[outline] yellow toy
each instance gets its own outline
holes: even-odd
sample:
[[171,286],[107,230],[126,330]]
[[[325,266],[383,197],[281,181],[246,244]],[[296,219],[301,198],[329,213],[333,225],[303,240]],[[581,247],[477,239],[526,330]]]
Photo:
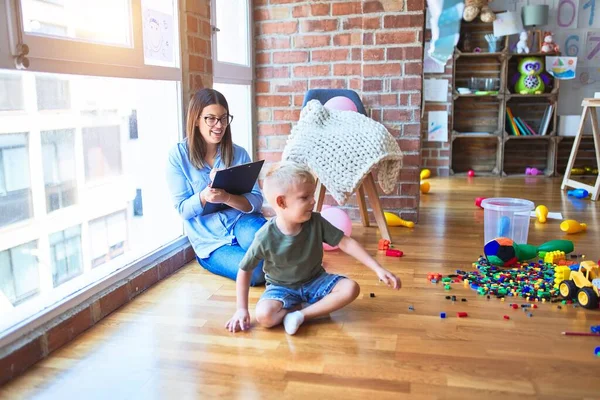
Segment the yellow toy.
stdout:
[[429,178],[431,175],[431,171],[428,169],[423,169],[420,173],[420,180],[423,180]]
[[543,205],[540,205],[536,207],[535,212],[537,218],[540,223],[546,223],[547,219],[548,212],[549,212],[547,207]]
[[565,299],[570,299],[576,296],[579,304],[583,307],[589,309],[597,309],[598,305],[600,285],[600,273],[598,264],[592,261],[584,261],[580,263],[578,271],[572,271],[568,280],[563,280],[559,285],[559,292]]
[[409,228],[413,228],[414,226],[414,222],[410,221],[406,221],[402,219],[398,216],[392,213],[388,212],[384,212],[384,216],[387,224],[389,226],[395,227],[396,226],[404,226]]
[[424,194],[429,192],[431,187],[429,181],[421,181],[420,186],[420,192]]
[[555,277],[554,282],[554,286],[557,290],[558,289],[561,282],[567,280],[569,280],[571,272],[569,266],[556,266],[554,270],[555,275],[553,276]]
[[564,220],[560,225],[560,229],[568,234],[573,234],[581,232],[586,231],[587,227],[588,226],[584,223],[579,223],[578,221],[574,220]]
[[558,251],[553,251],[547,252],[544,256],[544,263],[557,264],[559,260],[565,260],[565,253],[562,251],[556,250]]

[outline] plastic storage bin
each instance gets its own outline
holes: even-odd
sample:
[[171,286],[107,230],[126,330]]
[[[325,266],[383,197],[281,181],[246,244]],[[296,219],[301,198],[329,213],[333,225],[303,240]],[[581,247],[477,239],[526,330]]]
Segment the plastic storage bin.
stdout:
[[534,203],[528,200],[513,198],[489,198],[482,201],[481,205],[484,209],[484,244],[498,237],[506,237],[511,239],[518,244],[526,244],[528,239],[528,235],[530,219],[530,213],[534,208]]

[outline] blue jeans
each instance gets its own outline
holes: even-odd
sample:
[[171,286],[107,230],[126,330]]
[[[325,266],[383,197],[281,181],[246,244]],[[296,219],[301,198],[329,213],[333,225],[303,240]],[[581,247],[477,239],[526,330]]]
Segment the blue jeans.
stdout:
[[[237,243],[223,246],[212,252],[208,258],[201,259],[197,257],[199,264],[207,270],[215,274],[236,280],[239,265],[251,244],[254,239],[255,233],[267,222],[261,213],[253,213],[241,216],[234,226],[233,231]],[[265,280],[264,273],[262,269],[263,264],[262,260],[253,272],[250,284],[252,286],[256,286],[264,284]]]
[[283,303],[283,309],[289,309],[299,304],[304,303],[313,304],[330,294],[338,281],[345,278],[344,276],[322,272],[319,276],[295,289],[283,286],[272,284],[268,284],[265,291],[259,300],[259,302],[263,300],[276,300]]

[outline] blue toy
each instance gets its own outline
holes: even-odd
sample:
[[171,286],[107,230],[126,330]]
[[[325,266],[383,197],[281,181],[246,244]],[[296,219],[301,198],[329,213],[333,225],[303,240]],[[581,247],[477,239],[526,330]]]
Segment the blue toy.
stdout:
[[573,189],[575,190],[570,190],[567,192],[568,196],[570,196],[581,199],[582,198],[586,198],[589,196],[589,192],[587,190],[583,189]]

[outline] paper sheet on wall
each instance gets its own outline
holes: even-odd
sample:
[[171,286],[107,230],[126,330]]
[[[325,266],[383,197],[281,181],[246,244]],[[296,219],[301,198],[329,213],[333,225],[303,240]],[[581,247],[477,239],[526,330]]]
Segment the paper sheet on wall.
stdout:
[[144,9],[143,30],[144,54],[146,61],[157,62],[161,65],[165,62],[169,64],[173,62],[173,42],[174,38],[173,25],[174,25],[173,16],[153,9]]
[[429,41],[425,43],[424,56],[424,62],[423,66],[424,70],[424,73],[444,73],[445,69],[445,65],[437,62],[429,56],[430,43]]
[[460,26],[464,9],[464,2],[460,0],[427,0],[427,2],[431,17],[430,21],[431,27],[431,45],[428,54],[435,61],[441,64],[445,64],[452,56],[456,45],[459,39]]
[[500,13],[496,14],[496,19],[493,23],[493,32],[494,36],[499,37],[521,33],[524,30],[521,17],[519,12],[513,11],[515,12],[510,12]]
[[446,102],[448,95],[448,79],[425,79],[424,84],[424,95],[425,101],[436,102]]
[[428,141],[448,142],[448,111],[432,111],[428,113]]
[[546,65],[546,70],[549,74],[557,79],[563,80],[567,80],[574,79],[576,75],[577,59],[576,57],[553,57],[547,56],[545,61]]

